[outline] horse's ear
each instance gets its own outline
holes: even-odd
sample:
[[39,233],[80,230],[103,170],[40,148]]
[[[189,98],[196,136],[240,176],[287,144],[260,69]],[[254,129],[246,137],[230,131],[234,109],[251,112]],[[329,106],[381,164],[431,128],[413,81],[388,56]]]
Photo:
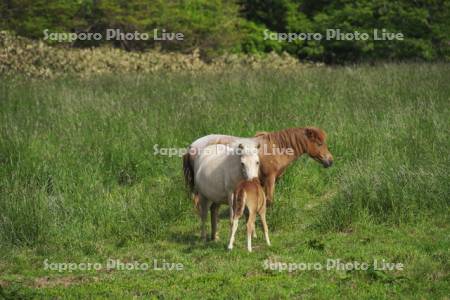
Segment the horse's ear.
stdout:
[[313,128],[306,128],[305,130],[305,134],[308,139],[311,140],[318,139],[318,135],[317,131]]
[[262,135],[266,135],[269,133],[266,131],[259,131],[255,133],[255,137],[264,136]]
[[305,129],[305,134],[308,139],[313,141],[317,141],[324,142],[326,138],[326,134],[321,129],[313,127],[308,127],[306,128]]

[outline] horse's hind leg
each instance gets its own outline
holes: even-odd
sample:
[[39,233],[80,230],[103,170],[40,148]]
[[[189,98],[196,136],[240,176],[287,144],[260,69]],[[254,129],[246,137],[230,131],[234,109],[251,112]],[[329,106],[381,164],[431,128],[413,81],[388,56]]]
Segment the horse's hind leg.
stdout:
[[208,210],[210,205],[210,202],[206,198],[201,195],[199,196],[200,200],[200,208],[201,228],[201,238],[206,241],[206,222],[208,214]]
[[233,248],[233,244],[235,239],[235,235],[238,227],[239,216],[237,215],[236,215],[233,220],[233,224],[232,225],[230,239],[228,247],[229,250],[232,250]]
[[211,240],[216,240],[219,238],[217,230],[218,226],[218,217],[220,205],[221,204],[213,203],[210,208],[211,214]]
[[[247,207],[246,207],[244,211],[246,222],[248,222],[249,216],[249,211]],[[255,238],[256,240],[257,236],[256,230],[255,227],[256,227],[255,225],[252,235],[253,233],[253,238]]]

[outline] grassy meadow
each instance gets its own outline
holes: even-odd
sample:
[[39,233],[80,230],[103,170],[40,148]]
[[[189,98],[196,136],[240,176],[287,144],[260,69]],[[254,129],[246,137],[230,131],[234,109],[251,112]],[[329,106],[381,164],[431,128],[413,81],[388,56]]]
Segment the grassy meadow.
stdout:
[[[179,73],[163,72],[153,75],[104,75],[81,79],[69,77],[47,80],[2,78],[0,84],[0,299],[113,297],[170,299],[175,298],[293,298],[448,299],[450,275],[449,201],[450,197],[450,137],[450,64],[387,64],[373,66],[300,68],[292,71],[270,70],[234,70],[219,72]],[[292,165],[276,185],[275,203],[268,211],[267,218],[273,246],[265,246],[259,225],[253,253],[246,252],[245,226],[241,220],[234,251],[226,251],[228,232],[227,209],[222,208],[219,241],[203,243],[199,237],[199,221],[184,186],[180,157],[155,154],[155,148],[183,148],[198,137],[213,133],[252,136],[257,131],[309,126],[322,127],[328,134],[328,145],[334,156],[334,166],[326,170],[305,155]],[[61,272],[45,268],[44,261],[66,263],[104,262],[109,258],[130,262],[158,262],[182,263],[183,270],[78,270]],[[368,262],[368,270],[298,270],[292,272],[266,269],[263,263],[326,263],[327,259],[339,259],[344,262]],[[374,260],[404,264],[404,270],[381,270],[374,265]]]

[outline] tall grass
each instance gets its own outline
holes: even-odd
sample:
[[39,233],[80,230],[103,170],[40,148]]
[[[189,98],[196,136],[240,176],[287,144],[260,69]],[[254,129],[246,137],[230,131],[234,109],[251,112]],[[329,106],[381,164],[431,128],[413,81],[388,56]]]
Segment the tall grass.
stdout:
[[165,73],[153,75],[101,76],[85,80],[66,78],[43,81],[5,79],[0,82],[0,164],[0,241],[5,244],[63,248],[80,247],[90,252],[96,241],[106,239],[121,245],[131,239],[146,240],[164,237],[170,224],[195,218],[183,185],[180,158],[154,155],[154,146],[183,148],[198,137],[212,133],[252,136],[257,130],[276,130],[288,127],[315,125],[325,129],[329,136],[329,146],[335,158],[335,165],[327,171],[311,160],[304,158],[289,170],[277,186],[276,201],[270,217],[272,226],[282,228],[294,219],[300,218],[307,201],[321,203],[315,210],[315,221],[327,230],[342,229],[358,221],[390,222],[394,223],[413,222],[416,217],[449,211],[449,126],[450,66],[443,64],[426,64],[391,65],[306,69],[291,72],[267,70],[239,72],[185,74]]

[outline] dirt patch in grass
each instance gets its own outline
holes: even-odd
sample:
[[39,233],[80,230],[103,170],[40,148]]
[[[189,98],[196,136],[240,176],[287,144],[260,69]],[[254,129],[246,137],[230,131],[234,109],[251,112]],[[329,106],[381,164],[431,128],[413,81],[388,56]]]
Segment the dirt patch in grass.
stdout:
[[94,277],[72,276],[57,277],[43,276],[45,277],[40,277],[35,279],[33,283],[33,286],[37,288],[49,288],[57,286],[61,286],[68,287],[72,285],[89,283],[91,282],[95,282],[99,281],[99,278],[95,276]]

